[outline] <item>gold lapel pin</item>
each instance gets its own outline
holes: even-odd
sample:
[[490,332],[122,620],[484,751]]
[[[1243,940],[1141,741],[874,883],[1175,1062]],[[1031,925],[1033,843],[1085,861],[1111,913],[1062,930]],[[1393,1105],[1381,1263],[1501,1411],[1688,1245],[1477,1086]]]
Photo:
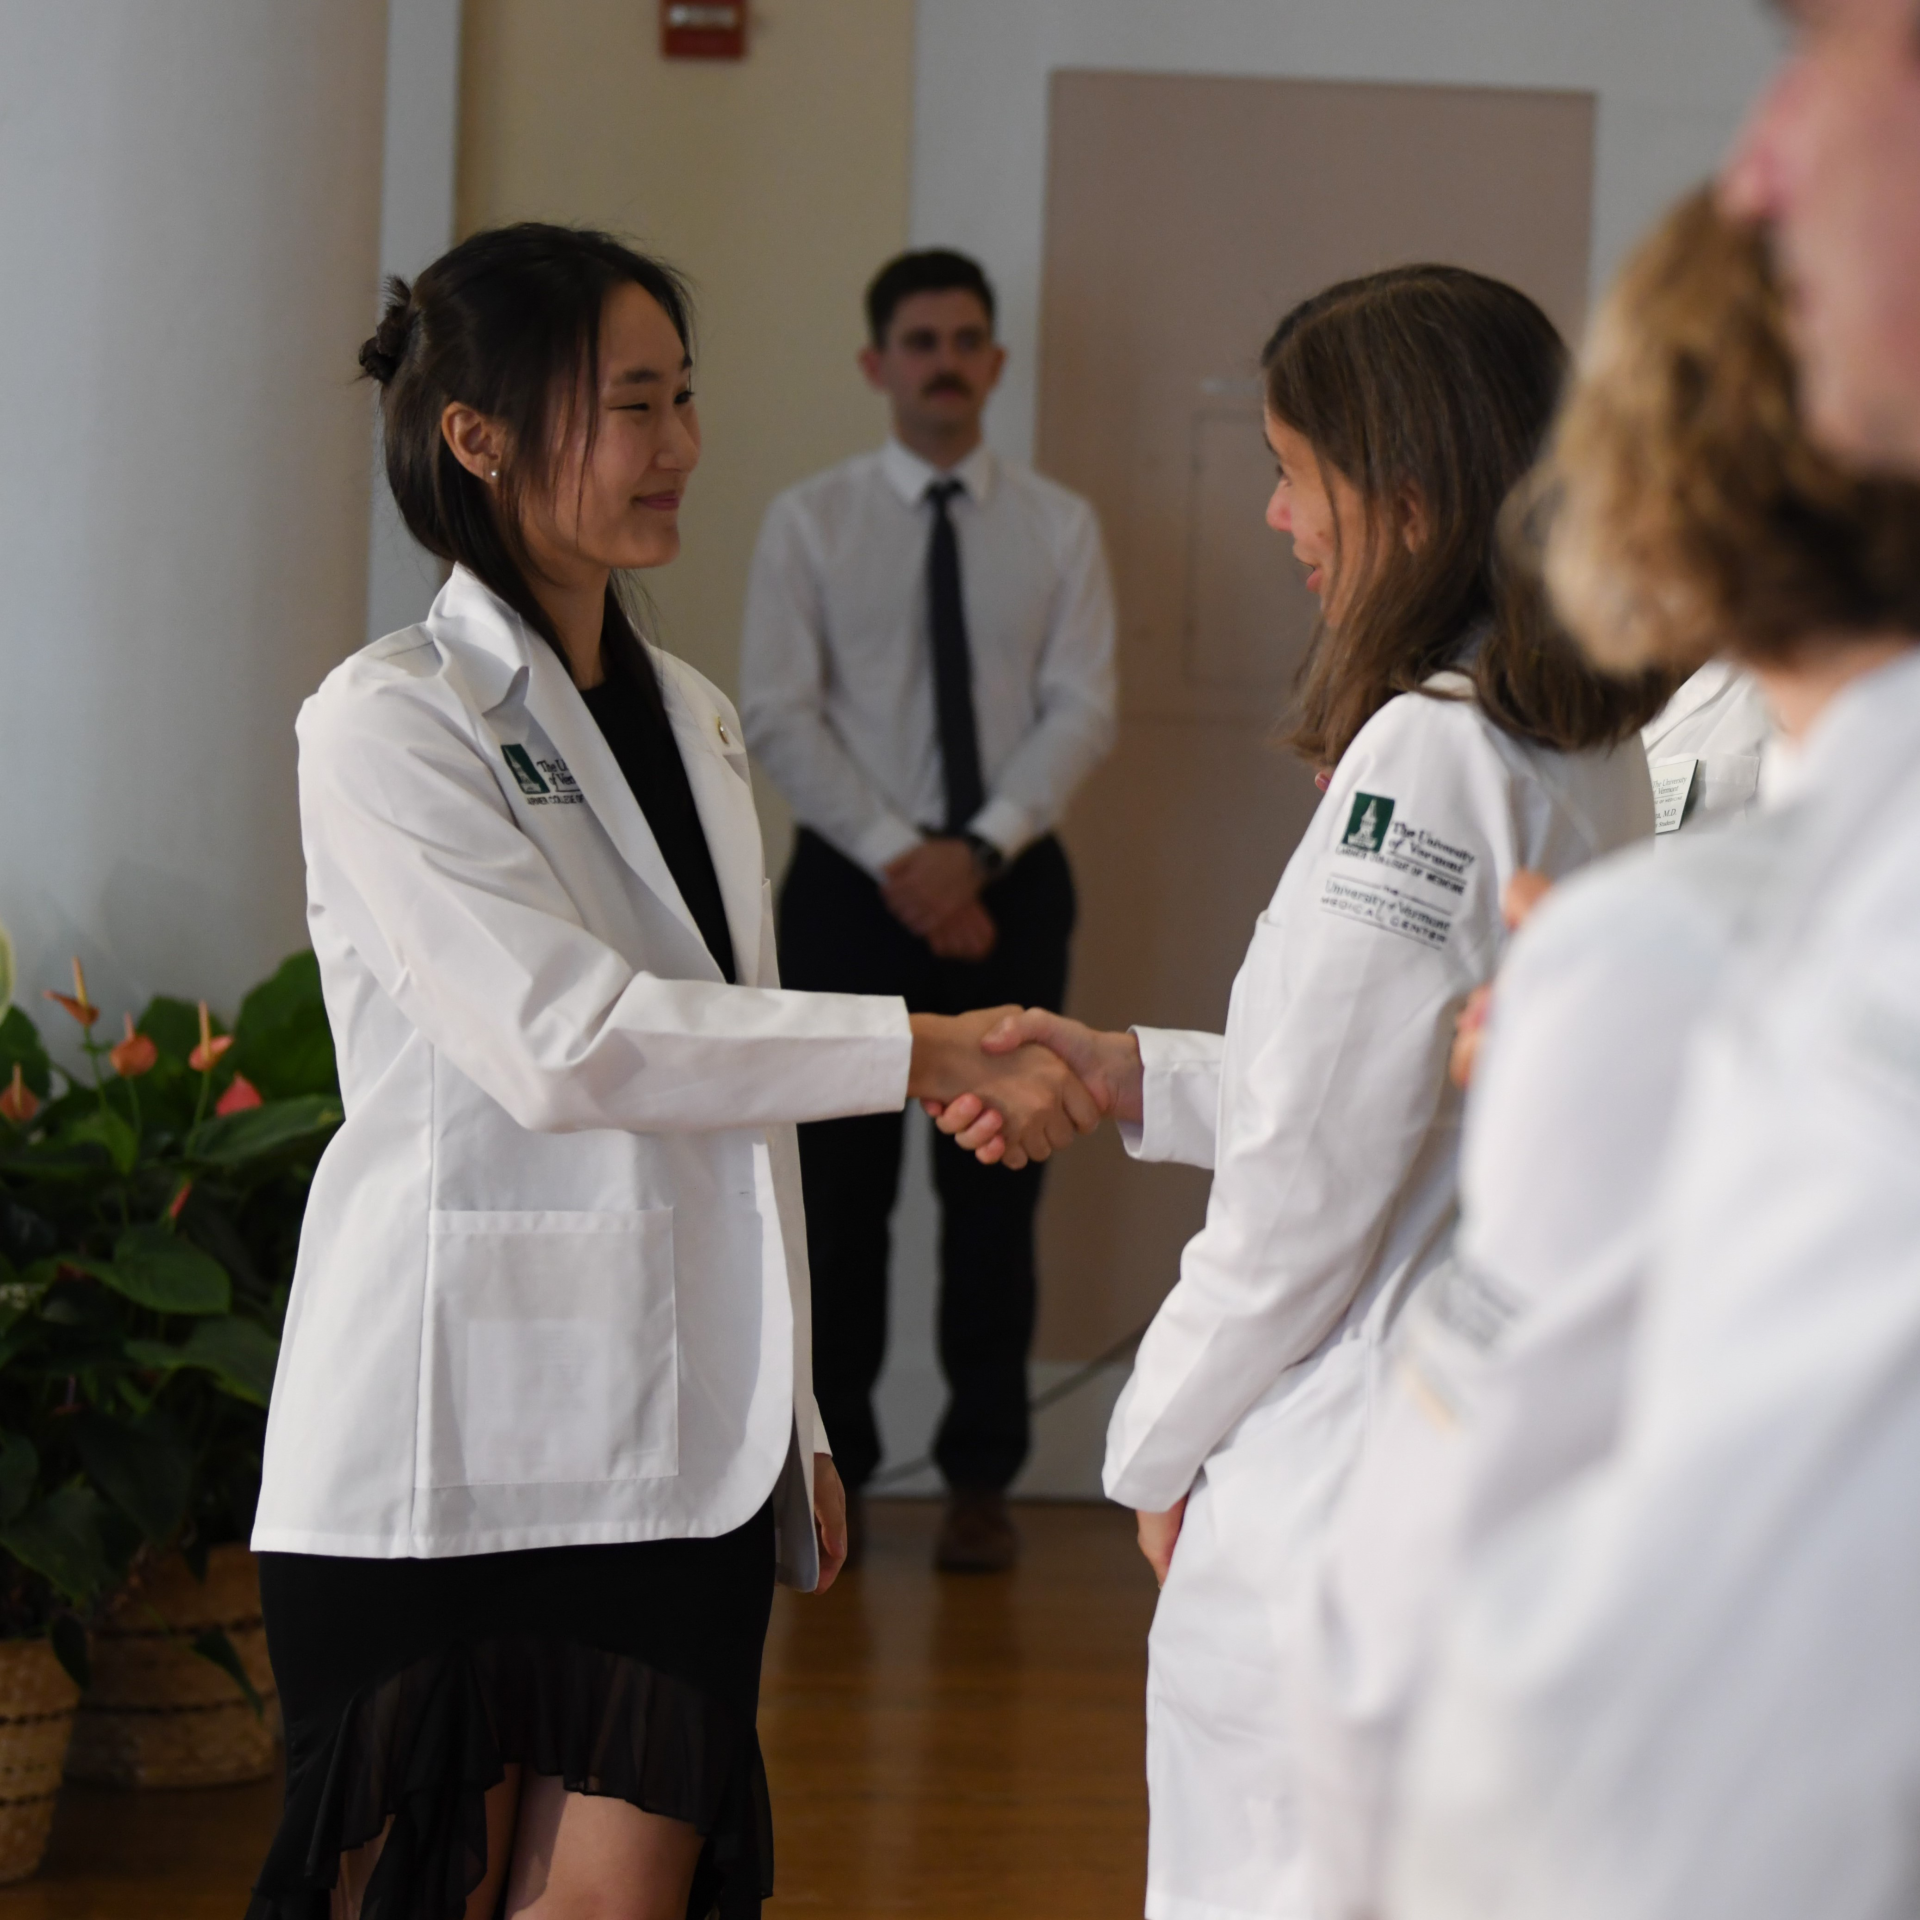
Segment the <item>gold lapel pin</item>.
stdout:
[[731,736],[723,718],[716,716],[716,731],[722,744],[729,747],[733,744]]

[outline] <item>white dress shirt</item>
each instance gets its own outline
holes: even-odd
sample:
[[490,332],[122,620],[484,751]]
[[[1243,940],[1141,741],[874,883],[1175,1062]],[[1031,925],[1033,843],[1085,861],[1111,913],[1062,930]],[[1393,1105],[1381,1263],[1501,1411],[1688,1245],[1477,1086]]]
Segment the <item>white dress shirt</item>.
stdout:
[[1075,788],[1113,743],[1115,701],[1113,601],[1098,523],[1088,502],[1027,469],[997,460],[984,446],[944,473],[891,439],[882,449],[846,461],[780,494],[768,510],[750,572],[742,645],[741,711],[750,747],[791,804],[798,820],[875,875],[946,820],[946,791],[937,729],[926,565],[933,521],[927,490],[944,479],[962,484],[949,509],[957,534],[985,803],[966,826],[1012,858],[1056,822]]

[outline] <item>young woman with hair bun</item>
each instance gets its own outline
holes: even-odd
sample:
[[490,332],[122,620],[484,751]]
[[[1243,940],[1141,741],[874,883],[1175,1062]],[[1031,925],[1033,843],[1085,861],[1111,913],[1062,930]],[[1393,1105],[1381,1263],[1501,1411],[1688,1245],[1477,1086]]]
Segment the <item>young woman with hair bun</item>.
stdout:
[[[1522,867],[1562,875],[1651,832],[1653,803],[1637,731],[1662,701],[1664,679],[1623,686],[1595,674],[1553,624],[1535,580],[1509,562],[1498,533],[1505,499],[1536,459],[1563,383],[1564,347],[1543,312],[1515,288],[1457,267],[1414,265],[1331,287],[1286,316],[1264,351],[1267,437],[1279,467],[1267,524],[1290,537],[1322,616],[1298,692],[1290,743],[1324,776],[1325,796],[1258,923],[1220,1035],[1138,1029],[1109,1035],[1030,1010],[992,1044],[1044,1040],[1106,1098],[1134,1155],[1211,1168],[1208,1215],[1143,1343],[1109,1431],[1105,1490],[1138,1511],[1141,1546],[1164,1584],[1149,1644],[1148,1761],[1151,1808],[1147,1913],[1156,1920],[1303,1919],[1310,1912],[1301,1829],[1301,1755],[1290,1725],[1284,1658],[1309,1558],[1362,1443],[1386,1335],[1403,1300],[1445,1256],[1453,1226],[1459,1098],[1446,1073],[1456,1014],[1503,948],[1502,891]],[[1003,1130],[970,1101],[949,1107],[941,1123],[991,1154]]]
[[805,1242],[793,1124],[980,1088],[1031,1152],[1044,1155],[1098,1118],[1089,1098],[1050,1052],[990,1061],[975,1046],[992,1014],[936,1020],[889,999],[783,992],[740,723],[720,691],[644,638],[617,578],[675,557],[680,503],[700,454],[687,293],[673,272],[604,235],[534,224],[474,235],[393,296],[361,363],[381,387],[389,482],[412,534],[453,568],[427,619],[352,656],[304,706],[297,731],[310,915],[347,1111],[312,1185],[271,1409],[255,1541],[288,1746],[287,1810],[249,1908],[254,1920],[492,1920],[501,1915],[743,1920],[772,1887],[771,1823],[754,1722],[773,1582],[826,1587],[845,1556],[844,1507],[811,1391]]

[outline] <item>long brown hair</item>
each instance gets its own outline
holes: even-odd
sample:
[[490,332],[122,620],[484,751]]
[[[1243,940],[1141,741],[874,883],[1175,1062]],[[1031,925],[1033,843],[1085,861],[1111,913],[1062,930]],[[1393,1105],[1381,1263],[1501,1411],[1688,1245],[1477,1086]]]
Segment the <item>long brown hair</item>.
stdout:
[[1562,615],[1593,657],[1606,667],[1636,669],[1650,662],[1687,672],[1722,650],[1747,661],[1780,661],[1835,638],[1920,629],[1920,485],[1849,477],[1810,440],[1801,419],[1786,311],[1760,234],[1726,220],[1705,187],[1684,198],[1633,254],[1597,315],[1540,481],[1548,581]]
[[[1537,457],[1566,375],[1567,350],[1535,302],[1503,282],[1457,267],[1415,264],[1336,284],[1300,305],[1281,321],[1262,354],[1267,406],[1358,492],[1365,515],[1363,554],[1336,553],[1336,573],[1358,568],[1337,632],[1323,618],[1300,676],[1286,744],[1318,767],[1333,766],[1374,713],[1402,692],[1457,698],[1424,684],[1444,668],[1469,675],[1477,704],[1495,725],[1520,739],[1566,751],[1613,745],[1651,719],[1671,689],[1669,677],[1649,673],[1628,684],[1595,674],[1555,624],[1538,578],[1502,540],[1502,507]],[[1396,532],[1407,500],[1418,502],[1426,537],[1410,547]]]

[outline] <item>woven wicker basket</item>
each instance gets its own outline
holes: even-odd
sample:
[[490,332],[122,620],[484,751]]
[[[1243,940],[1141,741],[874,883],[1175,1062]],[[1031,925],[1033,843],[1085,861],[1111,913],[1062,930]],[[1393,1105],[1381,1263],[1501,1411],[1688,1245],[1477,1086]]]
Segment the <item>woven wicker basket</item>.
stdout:
[[0,1641],[0,1883],[22,1880],[36,1871],[46,1850],[79,1691],[45,1640]]
[[[278,1715],[261,1614],[257,1563],[244,1545],[214,1548],[204,1585],[194,1580],[183,1558],[174,1554],[153,1567],[140,1585],[116,1603],[92,1635],[92,1683],[78,1711],[66,1769],[68,1778],[115,1785],[169,1788],[227,1784],[261,1778],[273,1769]],[[264,1720],[242,1696],[230,1676],[191,1650],[189,1643],[197,1633],[214,1626],[224,1629],[268,1709]]]

